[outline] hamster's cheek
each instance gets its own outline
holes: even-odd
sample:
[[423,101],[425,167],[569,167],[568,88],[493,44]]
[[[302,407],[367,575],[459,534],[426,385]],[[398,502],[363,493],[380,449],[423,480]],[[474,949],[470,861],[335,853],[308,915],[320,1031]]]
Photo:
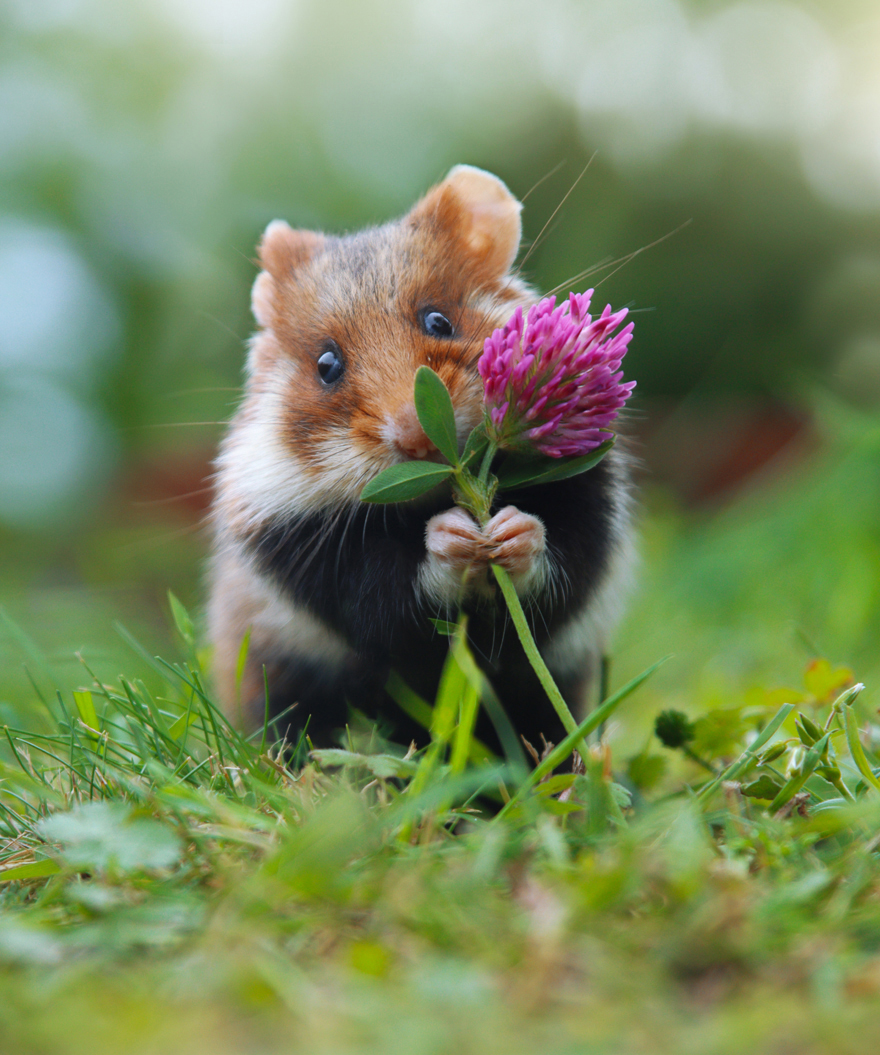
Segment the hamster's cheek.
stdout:
[[352,413],[347,423],[349,443],[353,453],[360,461],[362,470],[370,479],[384,469],[405,459],[388,434],[386,413],[383,406],[379,404],[375,412],[362,408],[356,408]]

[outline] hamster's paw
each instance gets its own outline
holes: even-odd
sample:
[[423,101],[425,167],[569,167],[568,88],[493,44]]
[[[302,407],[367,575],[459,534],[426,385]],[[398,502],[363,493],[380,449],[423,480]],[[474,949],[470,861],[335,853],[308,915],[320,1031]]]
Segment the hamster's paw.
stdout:
[[489,557],[488,541],[473,518],[461,508],[456,507],[431,517],[426,526],[425,541],[427,553],[419,571],[418,590],[430,603],[454,606],[458,601],[465,586],[471,588],[485,581]]
[[432,517],[426,524],[426,558],[420,570],[419,590],[433,601],[451,605],[457,602],[465,586],[470,591],[491,593],[493,579],[488,573],[488,565],[495,562],[507,570],[518,592],[523,595],[538,592],[546,582],[550,567],[546,546],[544,525],[539,519],[508,505],[492,518],[482,532],[476,521],[465,511],[457,507]]
[[486,541],[476,521],[463,509],[456,507],[429,519],[426,526],[426,547],[429,556],[457,573],[459,583],[464,572],[469,567],[485,566],[487,559]]
[[548,571],[545,527],[538,518],[522,512],[513,506],[506,506],[491,519],[484,530],[484,535],[489,546],[489,560],[505,568],[511,576],[519,592],[530,592],[540,587]]

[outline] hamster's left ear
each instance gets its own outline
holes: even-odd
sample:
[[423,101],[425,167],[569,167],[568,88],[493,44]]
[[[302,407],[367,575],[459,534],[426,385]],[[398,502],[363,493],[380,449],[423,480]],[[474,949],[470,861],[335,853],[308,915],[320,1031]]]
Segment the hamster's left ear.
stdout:
[[267,329],[272,327],[275,308],[286,285],[300,268],[304,267],[320,249],[324,242],[323,236],[315,232],[293,229],[283,220],[273,220],[266,228],[258,248],[259,263],[263,269],[258,275],[253,286],[251,301],[253,313],[259,325]]
[[410,222],[419,226],[427,224],[457,241],[481,277],[488,281],[495,281],[507,274],[517,254],[521,237],[521,205],[499,178],[483,170],[467,165],[458,165],[413,208],[409,216]]
[[316,232],[292,229],[284,220],[273,220],[266,228],[258,248],[259,261],[263,268],[277,281],[282,282],[287,279],[299,268],[305,265],[312,258],[323,243],[323,236]]

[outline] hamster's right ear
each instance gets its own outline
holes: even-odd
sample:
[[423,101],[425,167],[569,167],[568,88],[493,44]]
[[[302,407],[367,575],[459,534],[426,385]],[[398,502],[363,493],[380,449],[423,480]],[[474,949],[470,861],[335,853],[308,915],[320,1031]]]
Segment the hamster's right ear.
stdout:
[[489,281],[496,281],[506,275],[516,257],[521,237],[521,204],[497,176],[475,167],[461,164],[453,167],[442,182],[430,190],[411,212],[409,219],[417,224],[427,222],[436,230],[454,238],[471,262],[479,277]]
[[272,298],[277,284],[281,284],[309,261],[324,242],[323,236],[312,231],[292,229],[284,220],[273,220],[266,228],[258,248],[259,263],[264,270],[257,276],[252,293],[252,310],[259,325],[269,327],[271,323]]

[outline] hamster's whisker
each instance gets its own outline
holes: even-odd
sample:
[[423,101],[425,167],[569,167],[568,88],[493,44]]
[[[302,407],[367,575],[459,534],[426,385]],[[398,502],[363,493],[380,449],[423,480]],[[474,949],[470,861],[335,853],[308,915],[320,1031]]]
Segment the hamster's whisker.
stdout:
[[244,389],[243,386],[213,386],[208,387],[181,389],[170,391],[162,394],[161,398],[166,399],[170,399],[181,398],[188,395],[226,392],[243,393]]
[[168,505],[207,494],[211,494],[214,489],[211,485],[195,490],[162,498],[145,500],[131,500],[130,506],[138,508],[147,508]]
[[516,275],[521,275],[522,270],[532,253],[541,243],[543,237],[559,212],[578,185],[599,152],[595,151],[554,210],[529,248],[515,270]]
[[366,545],[366,534],[368,523],[368,519],[370,514],[373,510],[369,507],[364,511],[362,534],[362,545],[365,549]]
[[202,310],[197,312],[197,315],[215,324],[232,336],[240,343],[245,343],[247,339],[247,335],[243,335],[238,333],[230,327],[227,323],[206,311]]
[[144,538],[131,542],[121,544],[118,548],[119,554],[135,554],[145,552],[187,536],[194,535],[204,529],[205,521],[201,518],[194,523],[175,529],[162,531],[149,538]]
[[226,426],[229,422],[221,421],[195,421],[193,422],[142,423],[144,424],[123,427],[122,431],[136,432],[140,430],[170,428],[190,427],[213,426]]
[[566,164],[566,160],[561,160],[548,172],[534,183],[530,189],[519,199],[524,203],[529,196],[540,186],[547,180],[551,178]]
[[529,612],[536,612],[540,619],[548,636],[550,636],[550,630],[545,613],[536,603],[536,599],[533,596],[529,601]]
[[547,295],[553,295],[595,273],[609,267],[614,267],[613,271],[603,277],[596,285],[597,287],[609,279],[621,269],[642,253],[656,247],[690,225],[694,221],[690,218],[681,224],[655,240],[619,258],[591,266],[548,291]]
[[[345,546],[345,539],[356,517],[361,511],[358,506],[353,506],[349,510],[345,520],[341,535],[336,544],[336,556],[334,572],[337,582],[339,582],[341,559]],[[366,521],[370,511],[368,507],[363,511],[364,523],[364,539],[366,535]]]

